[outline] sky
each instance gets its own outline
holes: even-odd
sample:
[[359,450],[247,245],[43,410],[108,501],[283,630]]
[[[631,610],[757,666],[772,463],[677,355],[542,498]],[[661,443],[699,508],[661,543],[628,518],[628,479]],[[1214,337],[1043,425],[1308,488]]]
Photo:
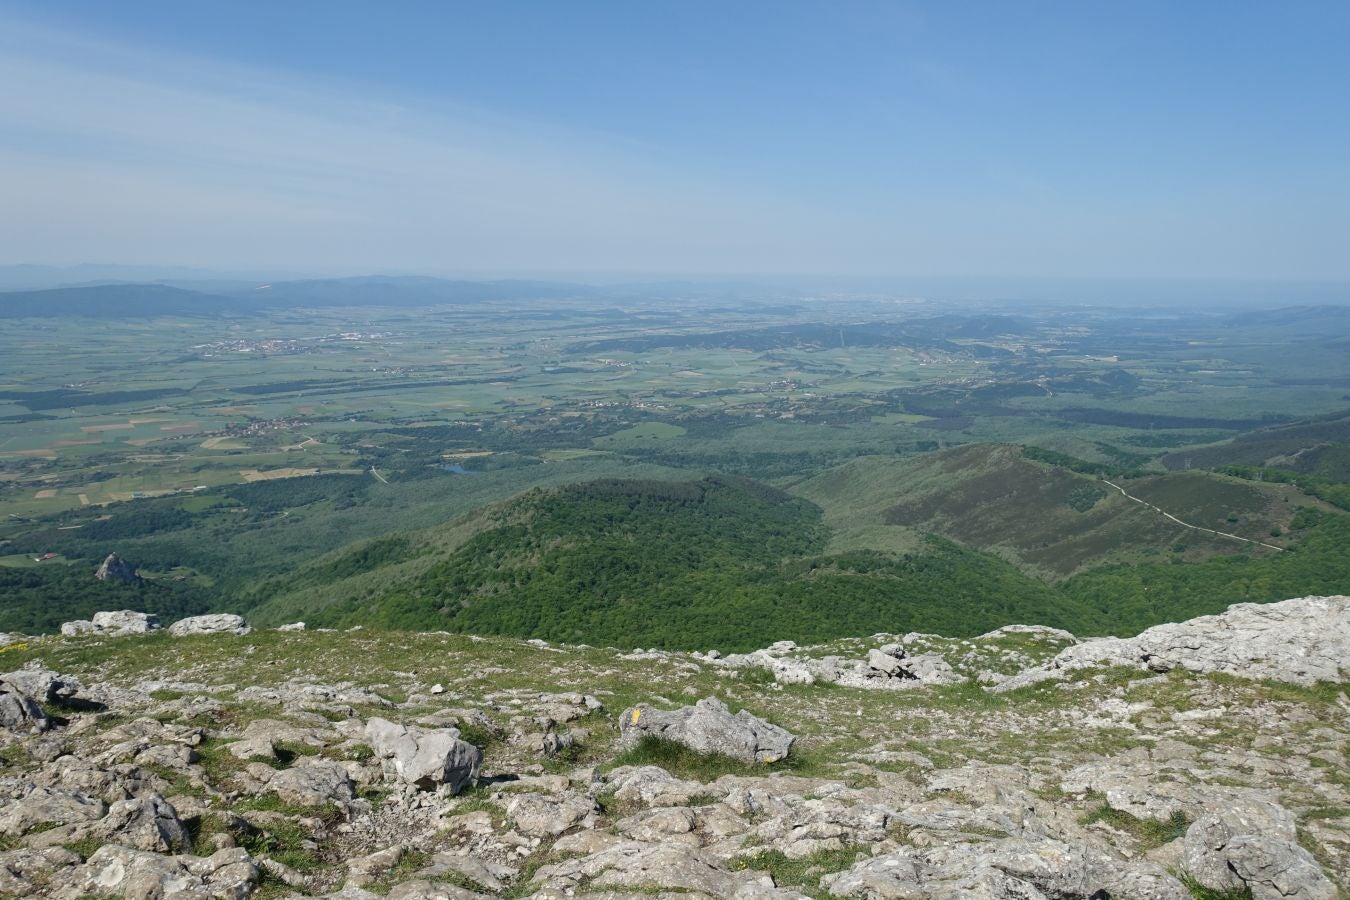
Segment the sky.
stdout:
[[703,275],[1000,276],[1350,280],[1350,4],[1343,2],[876,2],[555,2],[406,2],[0,0],[0,264],[126,263],[350,273]]

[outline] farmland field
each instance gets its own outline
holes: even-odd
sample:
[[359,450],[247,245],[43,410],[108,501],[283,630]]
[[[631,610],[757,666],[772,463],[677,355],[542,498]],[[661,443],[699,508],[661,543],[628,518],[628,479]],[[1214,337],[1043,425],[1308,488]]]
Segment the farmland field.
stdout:
[[[1350,396],[1349,318],[1341,306],[1241,314],[903,302],[863,297],[729,304],[698,298],[581,292],[576,298],[450,305],[259,309],[231,316],[132,318],[9,318],[0,341],[0,568],[81,578],[108,552],[132,559],[166,608],[232,608],[260,602],[270,580],[391,534],[419,535],[414,546],[444,546],[430,531],[527,491],[605,479],[683,482],[718,473],[774,486],[817,507],[829,536],[811,552],[900,556],[931,553],[938,537],[1053,585],[1109,566],[1196,565],[1232,557],[1255,561],[1299,547],[1314,516],[1343,517],[1335,480]],[[1276,483],[1255,484],[1261,465],[1299,469],[1308,466]],[[378,581],[355,574],[349,588],[379,600]],[[1128,479],[1134,502],[1101,484],[1102,478]],[[49,587],[9,587],[15,605]],[[1177,525],[1142,505],[1150,504],[1200,528]],[[431,563],[391,560],[412,574]]]

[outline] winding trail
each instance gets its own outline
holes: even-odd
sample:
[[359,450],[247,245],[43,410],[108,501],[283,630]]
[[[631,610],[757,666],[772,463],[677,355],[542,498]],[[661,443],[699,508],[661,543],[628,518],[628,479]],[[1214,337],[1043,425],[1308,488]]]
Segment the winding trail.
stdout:
[[371,466],[370,471],[373,476],[381,482],[385,484],[389,484],[389,481],[373,466]]
[[1117,490],[1128,499],[1141,504],[1153,510],[1168,519],[1184,527],[1232,539],[1238,541],[1254,544],[1285,553],[1286,548],[1247,538],[1191,524],[1183,521],[1173,515],[1146,501],[1128,494],[1123,488],[1103,477],[1102,481]]

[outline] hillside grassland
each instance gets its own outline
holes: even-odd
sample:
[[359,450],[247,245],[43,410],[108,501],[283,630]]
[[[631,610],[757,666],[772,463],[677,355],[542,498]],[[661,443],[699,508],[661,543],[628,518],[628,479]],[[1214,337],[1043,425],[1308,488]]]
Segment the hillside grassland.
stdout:
[[[1257,317],[1055,309],[951,309],[921,302],[893,306],[866,299],[734,306],[636,297],[533,302],[247,310],[222,317],[162,316],[90,319],[14,318],[0,336],[0,455],[0,629],[43,631],[113,603],[174,615],[211,610],[244,611],[272,625],[290,619],[666,646],[743,648],[782,637],[822,640],[879,630],[935,630],[968,635],[1016,620],[1119,633],[1250,599],[1342,590],[1350,361],[1335,351],[1348,323],[1337,311],[1297,310]],[[136,585],[100,585],[88,575],[110,551],[132,561],[144,578]],[[1188,527],[1122,495],[1103,478],[1181,521],[1259,544]],[[715,484],[692,505],[659,497]],[[623,502],[602,493],[620,483],[637,492]]]

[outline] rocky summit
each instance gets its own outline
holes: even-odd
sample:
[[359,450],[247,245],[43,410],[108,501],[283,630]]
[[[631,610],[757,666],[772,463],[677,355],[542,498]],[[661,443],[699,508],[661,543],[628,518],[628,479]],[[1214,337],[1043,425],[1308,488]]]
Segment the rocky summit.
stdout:
[[786,640],[750,654],[602,648],[434,633],[251,628],[236,616],[199,617],[168,626],[131,611],[100,613],[52,638],[15,637],[0,654],[0,895],[63,898],[443,898],[512,897],[949,898],[1228,898],[1336,900],[1350,887],[1350,698],[1350,597],[1305,597],[1150,629],[1133,638],[1080,640],[1061,629],[1011,625],[972,639],[886,633],[805,648]]

